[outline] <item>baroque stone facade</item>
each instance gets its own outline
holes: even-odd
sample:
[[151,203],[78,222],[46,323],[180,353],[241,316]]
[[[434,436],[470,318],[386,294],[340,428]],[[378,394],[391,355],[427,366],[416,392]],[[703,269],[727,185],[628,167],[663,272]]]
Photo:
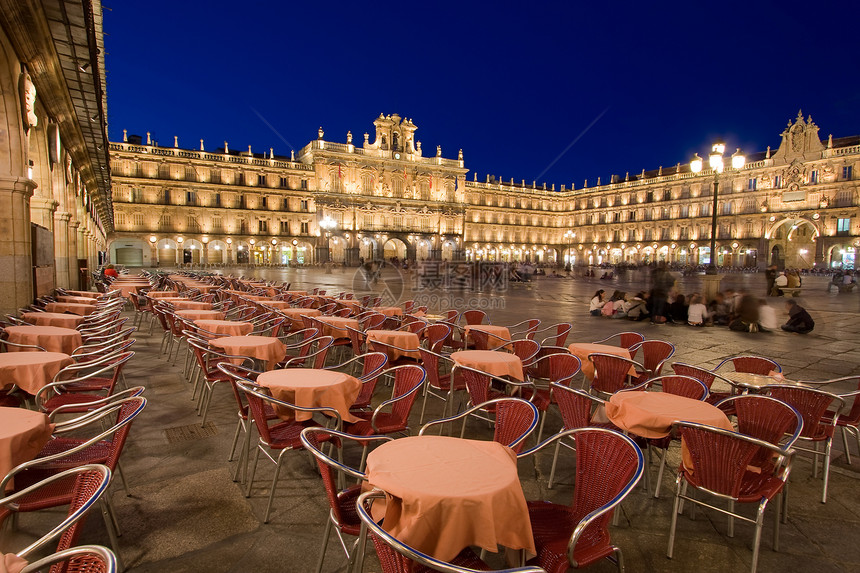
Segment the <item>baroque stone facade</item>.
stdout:
[[[214,151],[196,150],[161,146],[152,140],[125,136],[123,142],[110,144],[116,233],[111,251],[115,261],[131,264],[309,264],[330,260],[350,264],[381,257],[420,259],[568,262],[579,265],[663,260],[694,265],[710,262],[709,242],[715,173],[708,169],[695,174],[685,162],[579,189],[502,181],[488,176],[485,181],[468,180],[461,149],[457,159],[444,158],[438,146],[435,155],[425,156],[413,122],[394,114],[376,118],[373,141],[367,132],[358,146],[349,132],[345,144],[326,141],[321,127],[317,138],[288,158],[269,153],[239,152],[225,146]],[[785,127],[779,148],[749,155],[742,169],[728,169],[719,176],[717,265],[761,267],[772,262],[790,267],[853,266],[860,233],[858,228],[856,163],[860,157],[860,136],[821,140],[817,124],[800,114]]]

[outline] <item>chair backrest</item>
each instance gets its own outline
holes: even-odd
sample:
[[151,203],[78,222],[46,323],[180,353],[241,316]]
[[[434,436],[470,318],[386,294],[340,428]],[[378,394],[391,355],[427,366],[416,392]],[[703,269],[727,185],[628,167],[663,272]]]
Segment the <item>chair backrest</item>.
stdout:
[[[371,507],[374,500],[385,498],[385,493],[378,489],[363,493],[358,497],[357,508],[359,518],[371,537],[380,563],[382,573],[410,573],[427,569],[447,573],[476,573],[489,570],[484,567],[480,569],[474,569],[438,560],[407,545],[389,533],[375,521],[371,514]],[[547,573],[543,568],[531,566],[510,569],[494,570],[498,573]],[[484,566],[478,558],[474,560]]]
[[776,362],[770,359],[764,357],[751,355],[738,356],[730,357],[722,361],[714,370],[717,371],[727,363],[731,363],[736,372],[748,373],[762,375],[767,375],[773,372],[782,372],[781,366]]
[[356,399],[354,400],[354,404],[362,407],[370,405],[379,378],[382,374],[384,368],[388,361],[387,355],[382,352],[369,352],[358,357],[363,359],[362,373],[360,379],[362,386]]
[[632,357],[641,347],[643,353],[642,362],[645,368],[653,373],[654,376],[660,376],[664,362],[674,354],[675,350],[674,345],[666,341],[654,340],[647,340],[638,343],[629,348]]
[[443,389],[440,380],[440,364],[439,360],[441,355],[436,352],[420,347],[419,348],[419,352],[427,377],[427,385],[436,389]]
[[451,331],[450,326],[442,323],[437,323],[427,326],[424,330],[424,336],[427,341],[427,347],[432,351],[437,353],[441,350],[445,340]]
[[408,418],[415,400],[418,395],[418,391],[426,379],[426,373],[423,367],[415,365],[403,365],[390,368],[382,373],[385,374],[394,373],[394,386],[391,399],[394,403],[391,410],[392,418],[405,425],[408,423]]
[[552,382],[550,386],[552,390],[553,397],[557,403],[562,420],[564,430],[587,427],[591,425],[592,411],[596,405],[602,405],[604,401],[580,389],[575,389],[563,384]]
[[384,314],[380,313],[374,313],[364,318],[360,323],[360,328],[364,331],[377,329],[385,322],[387,318]]
[[462,313],[462,317],[466,322],[467,325],[472,325],[489,324],[489,321],[487,319],[487,315],[484,311],[480,310],[467,310]]
[[554,355],[571,355],[568,349],[564,347],[548,346],[541,346],[534,360],[528,369],[528,374],[531,378],[542,379],[551,379],[551,365],[556,362],[547,360],[548,357]]
[[[510,397],[512,398],[502,398],[491,401],[496,403],[496,416],[494,434],[494,441],[509,447],[516,453],[520,453],[525,444],[526,440],[536,427],[539,417],[538,409],[532,403],[522,399]],[[488,404],[478,404],[476,408],[486,408]]]
[[844,405],[844,400],[838,396],[818,389],[789,385],[768,385],[761,388],[769,395],[790,405],[799,413],[803,420],[803,426],[800,437],[819,440],[832,435],[835,418],[828,422],[823,421],[825,413],[831,405],[836,404],[836,412],[840,411]]
[[[293,416],[292,423],[302,425],[308,425],[308,423],[295,421],[295,412],[320,413],[333,417],[335,429],[339,429],[342,423],[340,415],[334,408],[320,407],[305,408],[278,399],[271,396],[269,389],[249,382],[245,380],[237,380],[238,387],[245,395],[251,416],[257,429],[261,441],[267,444],[274,443],[271,430],[268,424],[268,418],[266,408],[267,403],[278,412],[291,412]],[[298,437],[290,437],[290,448],[295,449],[302,447]]]
[[527,368],[532,364],[540,349],[540,345],[536,341],[529,339],[522,339],[520,340],[516,340],[510,343],[510,347],[515,355],[520,358],[523,368]]
[[[766,441],[739,433],[692,422],[674,422],[673,427],[677,429],[687,449],[692,465],[690,469],[697,477],[697,481],[701,488],[712,493],[737,499],[740,493],[744,475],[762,449],[768,450],[770,455],[777,454],[783,458],[790,458],[789,452]],[[773,467],[778,468],[782,466],[782,458]]]
[[594,365],[595,373],[591,386],[595,390],[608,394],[612,394],[629,386],[628,379],[631,368],[641,367],[643,366],[632,360],[629,360],[619,356],[600,353],[592,353],[588,357]]
[[455,367],[452,376],[461,375],[466,386],[472,404],[479,404],[489,401],[489,390],[491,379],[491,375],[469,368]]
[[698,379],[691,377],[679,375],[667,375],[653,378],[649,381],[651,385],[660,384],[662,392],[692,399],[704,401],[707,397],[709,393],[707,386]]
[[644,341],[645,337],[640,333],[631,331],[627,331],[612,335],[599,341],[595,341],[594,343],[606,343],[616,338],[620,339],[618,345],[631,351],[631,357],[634,357],[636,351],[632,347]]
[[217,368],[229,377],[234,397],[238,407],[238,414],[243,419],[248,419],[249,411],[249,407],[244,396],[244,392],[238,387],[238,382],[243,382],[255,384],[258,376],[261,372],[243,365],[239,365],[225,361],[217,363]]
[[709,391],[716,377],[714,372],[703,368],[680,362],[674,362],[671,366],[675,374],[694,378],[705,384]]
[[546,343],[552,343],[550,345],[562,347],[564,346],[569,333],[572,328],[572,323],[559,323],[550,328],[555,328],[555,334],[546,338],[541,341],[542,346]]
[[[799,412],[788,404],[773,397],[756,394],[747,394],[727,397],[714,405],[728,414],[733,414],[736,418],[738,432],[786,448],[790,448],[799,436],[803,428],[803,419]],[[757,458],[753,460],[752,465],[759,466],[769,458],[771,453],[764,449]]]
[[51,571],[68,571],[92,573],[116,573],[118,566],[117,558],[113,552],[105,547],[94,545],[86,545],[75,547],[49,555],[37,561],[30,563],[22,569],[20,573],[36,573],[43,571],[45,567],[51,566]]

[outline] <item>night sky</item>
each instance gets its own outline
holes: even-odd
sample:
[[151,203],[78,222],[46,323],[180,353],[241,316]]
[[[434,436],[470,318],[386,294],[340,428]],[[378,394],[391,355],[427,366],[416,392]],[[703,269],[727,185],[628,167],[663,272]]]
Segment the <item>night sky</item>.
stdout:
[[582,186],[584,179],[608,181],[610,176],[688,162],[694,152],[704,156],[713,140],[722,136],[730,152],[737,146],[750,153],[779,145],[781,131],[800,108],[820,126],[822,139],[860,134],[860,79],[856,5],[851,2],[799,2],[780,0],[741,2],[457,2],[183,1],[106,2],[104,21],[110,139],[121,142],[123,129],[145,136],[149,130],[160,145],[198,148],[201,137],[210,151],[228,141],[230,148],[288,155],[316,137],[320,125],[328,141],[345,142],[348,129],[359,146],[380,112],[413,119],[426,157],[434,155],[438,144],[449,159],[462,147],[470,181],[475,171],[481,181],[488,173],[510,179]]

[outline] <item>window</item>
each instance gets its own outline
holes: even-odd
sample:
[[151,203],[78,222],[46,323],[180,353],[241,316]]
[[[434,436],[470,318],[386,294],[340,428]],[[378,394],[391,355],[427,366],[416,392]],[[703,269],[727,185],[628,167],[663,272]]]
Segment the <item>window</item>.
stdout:
[[280,232],[282,235],[286,235],[290,234],[289,221],[280,220]]
[[196,192],[192,191],[187,191],[186,194],[186,205],[195,205],[197,204],[196,199]]
[[265,209],[266,207],[267,209],[267,197],[265,196],[261,196],[261,208]]
[[631,211],[629,217],[629,221],[635,221],[636,219],[636,211]]
[[239,172],[236,177],[235,185],[244,185],[245,183],[245,179],[244,174],[243,172]]
[[645,228],[643,232],[643,239],[644,241],[648,241],[652,240],[652,234],[653,232],[651,228]]
[[223,225],[222,218],[218,216],[214,217],[213,218],[213,232],[219,232],[217,233],[223,232]]
[[131,189],[130,198],[132,203],[137,203],[141,201],[141,194],[140,189],[134,188]]
[[282,200],[282,210],[287,211],[289,211],[289,199],[285,197]]
[[133,222],[134,226],[139,228],[144,226],[144,215],[141,213],[137,213],[133,214]]
[[809,184],[817,184],[818,182],[818,171],[816,170],[812,170],[809,174]]
[[307,222],[301,222],[300,226],[300,230],[301,234],[308,234],[309,232],[309,223]]
[[728,201],[724,203],[723,204],[722,214],[724,215],[731,215],[733,211],[733,207],[732,202]]
[[838,191],[835,198],[835,206],[840,207],[847,207],[852,206],[853,202],[853,191],[846,189]]
[[191,166],[186,166],[185,169],[185,180],[188,181],[192,181],[196,180],[196,174],[194,168]]
[[300,188],[304,190],[308,189],[308,183],[307,179],[303,179],[300,184]]
[[781,188],[782,184],[782,176],[778,175],[775,175],[773,181],[773,188]]
[[159,230],[172,230],[172,225],[171,216],[168,214],[164,214],[160,218],[158,224]]
[[198,232],[200,231],[200,226],[199,222],[195,216],[189,215],[186,220],[186,226],[189,231]]
[[246,208],[246,200],[244,195],[240,194],[238,198],[239,198],[239,208],[244,209]]
[[703,204],[700,210],[700,215],[698,216],[704,217],[709,216],[711,211],[711,207],[709,203],[704,203],[706,204]]
[[851,180],[853,177],[853,167],[851,166],[844,166],[842,170],[842,179],[845,180]]
[[851,218],[837,218],[837,235],[847,235],[850,233],[851,225]]
[[680,212],[679,214],[680,218],[688,218],[689,216],[689,205],[684,204],[680,208]]
[[258,186],[266,186],[266,175],[258,175],[257,182]]
[[247,220],[243,219],[239,219],[238,224],[239,228],[239,232],[242,234],[247,234],[248,230]]
[[627,241],[631,242],[636,240],[636,231],[633,229],[629,229],[627,233]]
[[308,201],[306,200],[301,200],[300,205],[300,209],[303,211],[307,211],[308,209]]
[[214,198],[214,206],[219,207],[221,207],[221,194],[219,193],[215,193]]
[[748,179],[748,190],[749,190],[753,191],[757,189],[757,179],[755,178],[752,178]]
[[259,220],[258,223],[258,232],[261,233],[267,233],[268,231],[268,221],[264,220]]
[[116,213],[115,216],[115,221],[117,226],[120,227],[125,227],[127,224],[127,215],[124,213]]
[[288,178],[286,177],[280,177],[279,184],[281,188],[288,188]]
[[171,195],[170,193],[170,189],[164,189],[163,192],[163,202],[166,204],[170,204]]

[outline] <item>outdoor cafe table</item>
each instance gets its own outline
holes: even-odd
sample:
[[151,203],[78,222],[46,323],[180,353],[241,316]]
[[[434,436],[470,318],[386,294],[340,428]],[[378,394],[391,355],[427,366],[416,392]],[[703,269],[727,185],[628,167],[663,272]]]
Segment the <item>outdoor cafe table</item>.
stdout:
[[315,319],[322,323],[322,334],[334,337],[335,339],[342,338],[348,338],[349,334],[345,327],[348,327],[357,330],[361,329],[357,319],[341,317],[325,316],[319,316]]
[[58,295],[56,298],[57,302],[70,303],[76,303],[90,305],[94,305],[96,301],[92,298],[88,297],[65,295]]
[[464,327],[464,335],[468,341],[471,331],[480,331],[488,334],[488,343],[489,349],[495,349],[503,347],[511,340],[511,335],[509,330],[506,326],[486,325],[468,325]]
[[764,375],[741,372],[725,372],[720,375],[733,382],[736,386],[751,392],[759,392],[763,386],[775,384],[805,386],[807,386],[798,382],[785,379],[781,374],[775,373],[768,375]]
[[[611,422],[621,429],[641,437],[654,439],[666,437],[670,432],[672,424],[677,421],[695,422],[732,431],[735,431],[727,417],[720,409],[706,402],[662,392],[627,391],[614,393],[604,407],[606,415]],[[685,467],[693,467],[687,452],[682,443],[682,457]]]
[[399,307],[387,306],[380,306],[378,307],[373,307],[371,310],[382,314],[388,317],[397,316],[403,316],[403,309]]
[[95,303],[91,304],[49,302],[45,308],[47,312],[53,312],[60,313],[69,312],[77,315],[84,316],[91,314],[97,309]]
[[438,559],[449,561],[466,547],[477,546],[495,553],[499,545],[513,549],[524,549],[535,554],[534,542],[525,499],[517,471],[516,456],[510,448],[493,441],[476,441],[444,436],[427,435],[407,437],[384,443],[372,451],[367,458],[367,481],[370,486],[380,488],[388,494],[385,505],[383,526],[385,530],[412,547]]
[[84,321],[84,317],[75,314],[40,312],[29,312],[22,314],[22,319],[27,322],[39,326],[57,326],[67,328],[76,328]]
[[[264,306],[279,310],[287,309],[291,309],[293,308],[290,302],[282,300],[266,300],[261,302]],[[296,310],[301,310],[300,308]]]
[[110,290],[120,290],[122,296],[127,298],[131,293],[135,293],[143,288],[151,288],[151,284],[147,281],[125,282],[120,282],[116,281],[110,285]]
[[[627,349],[610,345],[587,343],[573,343],[568,346],[569,351],[580,359],[582,365],[581,370],[585,376],[589,381],[593,380],[595,372],[593,363],[588,359],[588,355],[595,353],[599,353],[615,355],[627,359],[631,359],[630,353]],[[632,364],[628,374],[632,376],[636,374],[635,369]]]
[[[182,299],[178,300],[171,300],[170,302],[175,310],[213,310],[213,306],[212,303],[206,302],[191,301],[186,299]],[[164,301],[168,299],[160,299]]]
[[401,357],[420,359],[420,354],[418,351],[420,341],[418,334],[407,331],[375,330],[368,330],[366,339],[369,347],[375,341],[405,349],[406,352],[394,348],[384,347],[382,351],[386,353],[391,361]]
[[178,310],[174,312],[174,314],[186,320],[223,320],[225,317],[225,313],[221,311],[211,310]]
[[[0,476],[5,476],[14,468],[20,464],[31,460],[39,453],[48,441],[54,430],[54,424],[50,423],[46,414],[21,408],[5,407],[0,407]],[[8,483],[7,487],[11,488],[12,484]]]
[[161,299],[166,298],[175,299],[184,297],[179,296],[177,292],[172,290],[166,291],[148,291],[145,295],[151,298],[159,298]]
[[210,340],[210,345],[223,349],[226,354],[250,357],[265,364],[267,370],[272,370],[278,362],[284,360],[287,348],[278,338],[263,336],[229,336]]
[[249,334],[253,329],[253,324],[250,322],[222,320],[216,320],[198,319],[194,321],[195,325],[211,333],[232,336],[244,336]]
[[[304,328],[301,316],[318,317],[322,315],[321,311],[317,309],[305,308],[279,308],[276,310],[288,318],[292,326],[292,329],[299,329]],[[277,302],[284,302],[282,301],[274,301]]]
[[[359,394],[363,383],[356,378],[344,373],[328,370],[304,368],[288,368],[264,372],[257,377],[257,384],[269,388],[275,398],[302,407],[328,407],[336,410],[344,422],[354,423],[362,420],[350,414],[349,409]],[[283,419],[292,419],[293,411],[276,407],[276,413]],[[295,416],[298,421],[311,420],[312,412],[295,412]]]
[[103,296],[104,293],[97,292],[91,291],[80,291],[74,290],[76,291],[65,291],[68,295],[81,297],[85,297],[93,299],[97,299]]
[[522,361],[514,354],[501,351],[479,350],[467,350],[452,353],[450,357],[456,364],[485,372],[498,377],[509,376],[520,381],[524,380]]
[[55,375],[64,367],[74,363],[68,354],[56,352],[7,352],[0,354],[0,387],[6,387],[14,384],[29,394],[34,395],[43,387],[52,381]]
[[[81,333],[74,329],[52,326],[10,326],[5,328],[9,341],[16,344],[35,345],[39,346],[50,352],[61,352],[69,355],[76,349],[83,344]],[[21,351],[39,351],[35,349],[24,349],[10,346],[6,349],[10,352]]]

